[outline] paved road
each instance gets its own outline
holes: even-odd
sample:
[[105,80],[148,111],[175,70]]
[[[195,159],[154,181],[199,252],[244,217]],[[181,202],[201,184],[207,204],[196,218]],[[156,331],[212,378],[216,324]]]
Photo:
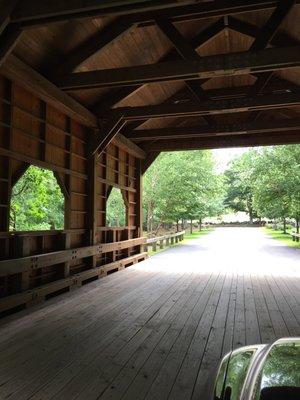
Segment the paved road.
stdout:
[[204,237],[162,252],[141,263],[84,286],[76,291],[56,297],[37,307],[23,311],[8,320],[0,330],[0,399],[21,400],[190,400],[212,400],[208,395],[220,358],[231,349],[245,345],[262,342],[268,343],[285,336],[300,336],[300,250],[289,248],[266,236],[262,230],[254,228],[226,228],[218,229]]
[[166,252],[159,253],[152,258],[152,263],[156,265],[157,261],[162,261],[166,268],[172,268],[173,262],[179,268],[185,267],[198,269],[208,264],[212,269],[221,268],[225,273],[236,268],[240,271],[255,274],[266,274],[271,273],[275,275],[286,274],[293,276],[300,276],[300,250],[286,246],[285,244],[266,235],[261,228],[218,228],[211,233],[198,239],[191,240],[188,244],[171,249]]

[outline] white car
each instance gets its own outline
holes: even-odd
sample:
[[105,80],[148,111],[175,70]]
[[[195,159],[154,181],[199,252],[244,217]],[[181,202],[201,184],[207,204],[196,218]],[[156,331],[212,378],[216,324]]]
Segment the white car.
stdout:
[[280,339],[272,344],[266,345],[256,345],[244,347],[235,350],[226,355],[222,360],[219,368],[214,389],[214,400],[300,400],[300,337],[298,338],[286,338]]

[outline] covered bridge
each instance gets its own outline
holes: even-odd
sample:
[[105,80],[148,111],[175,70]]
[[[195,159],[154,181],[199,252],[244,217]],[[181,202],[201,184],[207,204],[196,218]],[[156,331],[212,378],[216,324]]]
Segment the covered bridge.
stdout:
[[[2,260],[0,265],[1,311],[37,302],[52,294],[106,273],[110,269],[120,268],[143,259],[141,231],[141,176],[161,151],[293,143],[300,143],[299,93],[300,37],[300,6],[295,0],[251,1],[227,0],[219,1],[96,1],[14,1],[2,0],[0,12],[0,87],[1,91],[0,138],[0,256]],[[9,233],[10,196],[12,187],[31,164],[53,170],[65,196],[65,228],[64,232]],[[105,226],[106,199],[112,187],[120,188],[127,204],[127,228],[119,230],[111,230]]]
[[[141,261],[147,256],[143,249],[141,199],[142,176],[161,151],[167,151],[300,143],[300,2],[296,0],[176,0],[161,1],[139,0],[63,0],[59,1],[23,0],[0,0],[0,311],[2,315],[42,302],[50,297]],[[65,197],[65,229],[33,232],[9,232],[9,223],[11,193],[13,187],[31,164],[53,171]],[[120,189],[126,204],[126,227],[117,229],[106,226],[106,201],[113,186]]]

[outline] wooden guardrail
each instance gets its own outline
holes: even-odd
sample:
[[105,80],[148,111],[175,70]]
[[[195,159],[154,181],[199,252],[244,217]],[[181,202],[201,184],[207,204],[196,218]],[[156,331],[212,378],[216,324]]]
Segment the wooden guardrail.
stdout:
[[19,258],[0,261],[0,276],[5,276],[18,273],[29,272],[35,269],[38,269],[73,260],[80,259],[92,256],[100,255],[103,253],[111,252],[117,250],[121,250],[136,246],[145,244],[147,238],[143,237],[117,242],[106,243],[89,246],[58,251],[37,255]]
[[[90,280],[102,277],[112,272],[119,270],[143,260],[148,257],[146,252],[139,252],[139,253],[105,264],[79,272],[34,288],[16,293],[5,297],[1,297],[0,302],[0,316],[4,312],[20,307],[27,307],[45,300],[50,296],[65,290],[69,290],[73,287],[77,287],[89,282]],[[3,260],[0,261],[0,277],[7,277],[11,275],[29,273],[32,271],[74,260],[107,253],[145,245],[146,241],[145,237],[131,239],[117,242],[107,243],[103,243],[91,246],[69,249],[20,258]]]
[[173,245],[173,244],[183,240],[185,232],[186,231],[181,231],[176,233],[157,237],[147,239],[145,247],[148,249],[150,245],[152,247],[152,251],[157,251],[157,247],[158,245],[160,249],[163,249],[165,245],[166,246]]
[[300,233],[293,232],[289,234],[292,236],[292,240],[296,242],[299,242],[300,240]]

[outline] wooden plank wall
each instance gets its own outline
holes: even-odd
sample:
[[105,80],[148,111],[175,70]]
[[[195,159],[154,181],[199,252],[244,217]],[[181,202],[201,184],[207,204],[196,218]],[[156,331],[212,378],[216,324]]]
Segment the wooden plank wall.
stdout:
[[[140,192],[140,160],[115,143],[109,146],[101,156],[92,162],[94,169],[91,173],[90,162],[87,157],[88,140],[93,134],[92,130],[80,124],[6,78],[0,76],[0,268],[6,260],[38,255],[61,250],[80,248],[101,243],[112,243],[141,237]],[[61,231],[9,232],[9,215],[11,190],[14,184],[30,164],[53,170],[65,196],[65,229]],[[32,270],[0,277],[0,297],[10,296],[79,274],[84,271],[136,255],[141,254],[141,245],[121,249],[118,245],[113,252],[99,254],[84,258],[72,257],[66,262]],[[120,189],[126,204],[127,226],[123,228],[109,228],[105,226],[105,212],[107,198],[113,186]]]

